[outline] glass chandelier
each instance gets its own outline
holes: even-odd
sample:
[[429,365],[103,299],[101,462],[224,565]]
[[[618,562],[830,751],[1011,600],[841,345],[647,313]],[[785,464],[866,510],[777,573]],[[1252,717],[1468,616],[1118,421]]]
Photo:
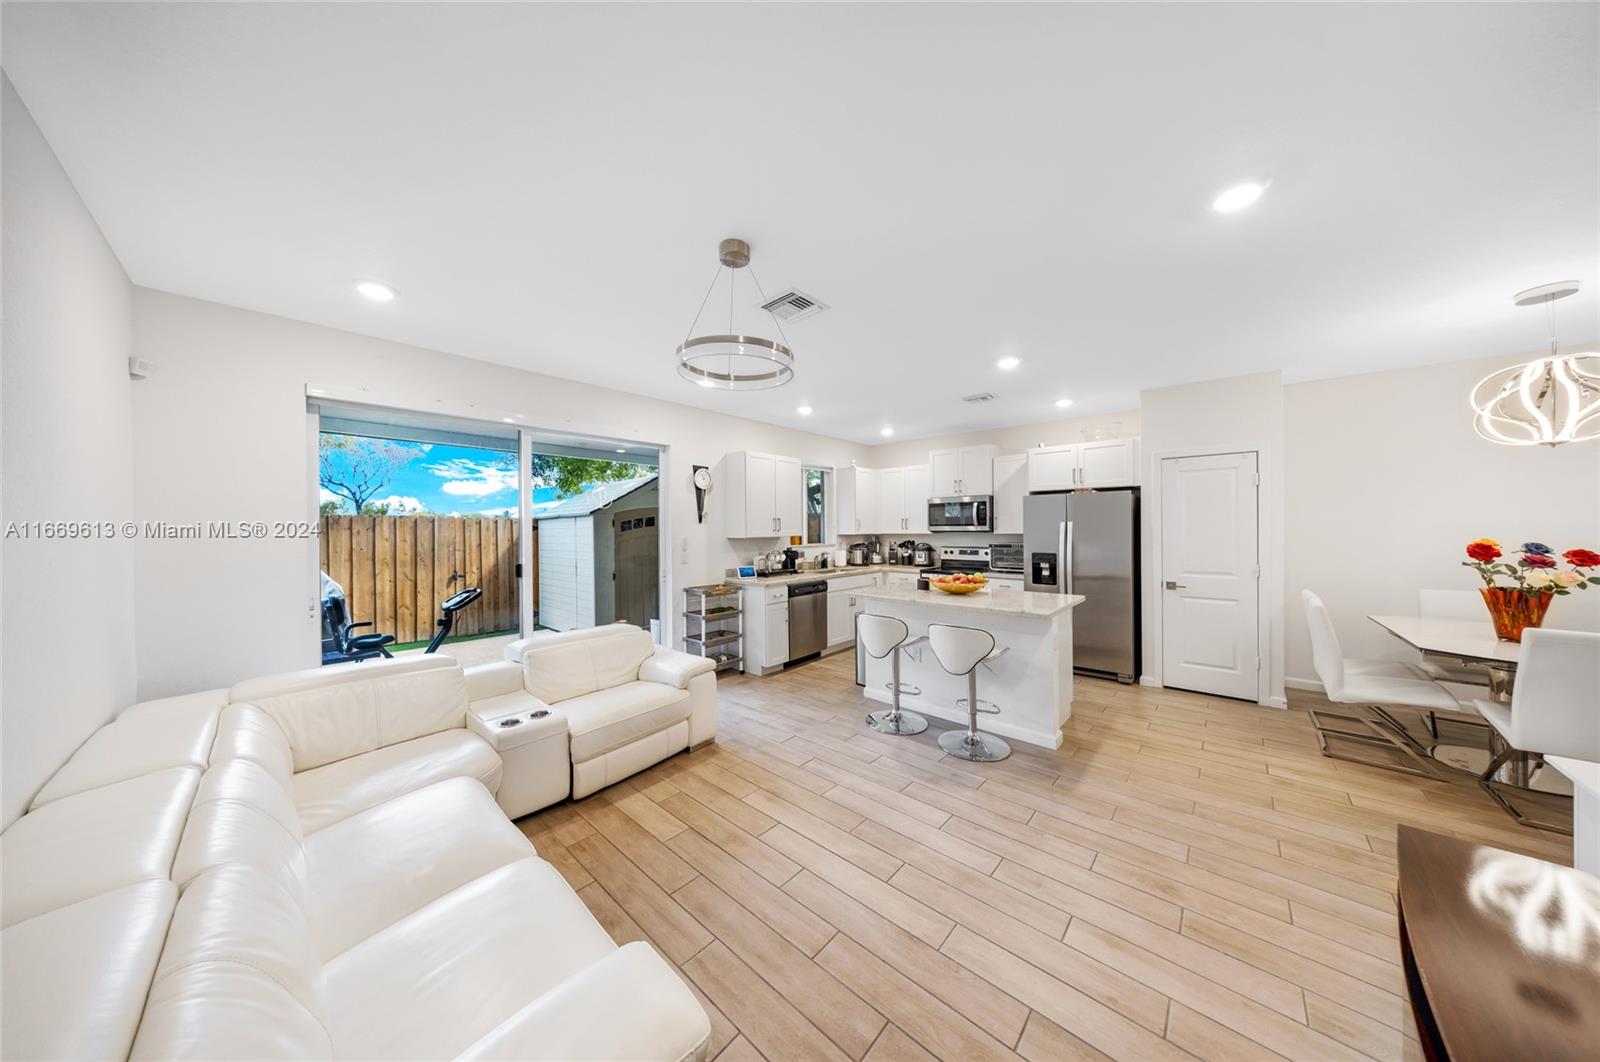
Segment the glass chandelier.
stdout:
[[[750,265],[750,245],[742,239],[723,239],[719,246],[719,265],[686,337],[676,349],[677,373],[703,387],[730,390],[758,390],[779,387],[789,382],[794,376],[794,355],[776,317],[768,314],[782,341],[742,334],[734,326],[735,289],[738,271]],[[727,334],[695,335],[699,321],[725,268],[728,274],[729,313]],[[752,268],[750,274],[763,305],[768,301]]]
[[1559,352],[1555,336],[1553,302],[1578,292],[1578,281],[1565,281],[1521,291],[1513,298],[1516,306],[1546,305],[1551,335],[1549,355],[1490,374],[1477,384],[1471,395],[1476,431],[1484,438],[1500,444],[1520,446],[1544,445],[1551,446],[1600,438],[1600,353],[1587,351],[1564,355]]

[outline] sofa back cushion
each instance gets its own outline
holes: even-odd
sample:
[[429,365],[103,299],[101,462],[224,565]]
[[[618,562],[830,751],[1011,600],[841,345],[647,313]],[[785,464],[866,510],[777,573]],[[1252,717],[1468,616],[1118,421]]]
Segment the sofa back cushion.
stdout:
[[552,704],[637,680],[640,665],[653,654],[654,646],[647,632],[625,624],[530,637],[523,655],[524,681],[528,691],[543,701]]
[[134,1059],[233,1059],[332,1058],[332,1045],[323,1022],[317,986],[320,968],[304,909],[278,883],[250,866],[232,863],[204,871],[190,882],[178,902],[130,1057]]
[[307,862],[300,819],[291,793],[266,769],[252,760],[238,758],[215,763],[201,780],[175,859],[172,863],[172,880],[183,890],[208,870],[230,864],[246,865],[270,879],[293,898],[302,911],[310,911],[307,890]]
[[468,705],[467,685],[461,669],[452,658],[432,655],[405,659],[357,662],[251,680],[235,686],[229,693],[233,704],[252,704],[272,719],[287,739],[295,773],[426,735],[464,726]]

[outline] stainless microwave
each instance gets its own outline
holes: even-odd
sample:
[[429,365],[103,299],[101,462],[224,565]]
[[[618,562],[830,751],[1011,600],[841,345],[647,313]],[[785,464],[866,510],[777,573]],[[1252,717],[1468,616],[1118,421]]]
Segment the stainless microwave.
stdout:
[[953,531],[992,531],[992,496],[980,495],[979,496],[937,497],[928,499],[928,528],[930,532]]

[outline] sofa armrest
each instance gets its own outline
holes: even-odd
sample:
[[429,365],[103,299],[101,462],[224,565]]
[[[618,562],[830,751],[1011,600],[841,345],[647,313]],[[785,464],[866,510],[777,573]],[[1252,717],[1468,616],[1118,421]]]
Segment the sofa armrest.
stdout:
[[658,683],[686,690],[691,679],[697,675],[713,672],[717,664],[711,659],[659,646],[641,665],[638,674],[639,680]]
[[458,1056],[466,1060],[515,1059],[563,1059],[696,1060],[704,1058],[710,1035],[710,1019],[683,981],[647,943],[638,940],[615,951],[571,977],[525,1006]]
[[464,670],[469,700],[474,702],[520,692],[524,689],[522,666],[510,661],[500,661],[468,667]]

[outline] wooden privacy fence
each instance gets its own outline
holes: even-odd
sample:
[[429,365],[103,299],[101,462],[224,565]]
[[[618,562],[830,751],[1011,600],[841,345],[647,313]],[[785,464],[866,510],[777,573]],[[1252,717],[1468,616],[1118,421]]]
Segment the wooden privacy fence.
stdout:
[[[322,515],[319,547],[321,568],[345,589],[352,621],[373,621],[377,632],[394,634],[400,643],[431,639],[440,615],[439,602],[467,587],[478,586],[483,592],[479,600],[457,615],[453,636],[518,630],[518,595],[515,574],[518,555],[518,521],[513,518],[476,518],[422,515],[368,516]],[[535,562],[528,592],[538,601],[538,575]],[[535,524],[533,548],[537,556],[537,528]]]

